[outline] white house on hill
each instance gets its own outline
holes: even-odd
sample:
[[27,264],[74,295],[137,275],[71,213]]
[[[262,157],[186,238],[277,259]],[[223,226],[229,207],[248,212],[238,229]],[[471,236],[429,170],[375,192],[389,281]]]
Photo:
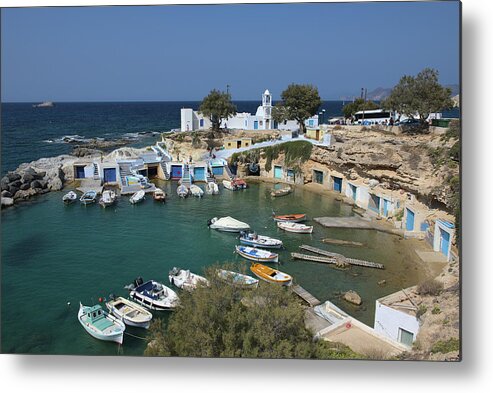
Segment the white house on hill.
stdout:
[[[292,119],[279,124],[272,119],[272,96],[268,89],[262,95],[262,105],[258,106],[255,115],[245,112],[238,113],[234,116],[222,121],[221,126],[222,128],[249,130],[268,130],[273,129],[290,130],[295,131],[299,129],[298,123]],[[209,118],[205,117],[197,111],[190,108],[181,108],[181,131],[187,131],[206,130],[210,129],[211,125]],[[318,127],[318,116],[313,117],[305,121],[307,127]]]

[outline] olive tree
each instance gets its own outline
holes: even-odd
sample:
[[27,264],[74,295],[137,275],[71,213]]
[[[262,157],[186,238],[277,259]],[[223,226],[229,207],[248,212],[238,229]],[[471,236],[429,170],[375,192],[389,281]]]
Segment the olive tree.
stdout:
[[232,103],[230,94],[214,89],[203,99],[199,108],[199,112],[210,119],[213,131],[219,131],[222,120],[234,116],[236,113],[236,106]]

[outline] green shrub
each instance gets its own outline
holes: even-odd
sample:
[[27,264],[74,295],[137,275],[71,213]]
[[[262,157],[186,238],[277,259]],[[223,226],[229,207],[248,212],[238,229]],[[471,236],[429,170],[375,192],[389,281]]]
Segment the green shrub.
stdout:
[[442,292],[443,288],[443,283],[440,282],[434,279],[429,279],[418,285],[417,290],[420,295],[429,295],[436,296]]
[[418,319],[427,312],[427,307],[423,304],[421,304],[418,309],[416,313],[416,318]]
[[400,209],[394,216],[395,220],[398,221],[402,221],[404,213],[404,209]]
[[435,305],[431,312],[433,315],[437,315],[441,313],[441,310],[439,306]]
[[443,353],[445,354],[454,351],[458,351],[460,347],[460,342],[458,339],[454,338],[450,338],[449,340],[445,341],[441,341],[441,340],[435,343],[431,349],[431,353]]

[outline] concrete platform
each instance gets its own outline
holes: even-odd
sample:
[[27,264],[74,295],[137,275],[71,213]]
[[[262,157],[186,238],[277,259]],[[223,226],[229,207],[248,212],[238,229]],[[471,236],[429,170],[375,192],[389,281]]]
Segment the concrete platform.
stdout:
[[361,229],[374,229],[372,223],[370,219],[366,219],[359,217],[353,216],[355,217],[320,217],[314,218],[314,222],[315,221],[323,226],[331,228],[338,228]]
[[415,251],[418,256],[423,262],[430,263],[447,263],[447,258],[442,253],[433,251],[429,251],[415,250]]

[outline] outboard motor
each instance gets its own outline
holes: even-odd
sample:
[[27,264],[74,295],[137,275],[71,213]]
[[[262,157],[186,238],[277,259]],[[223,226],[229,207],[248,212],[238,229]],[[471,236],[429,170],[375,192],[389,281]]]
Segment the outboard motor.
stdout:
[[142,277],[138,277],[134,280],[134,284],[136,288],[137,287],[143,284],[143,280]]
[[207,225],[209,228],[212,223],[212,219],[210,219],[207,221]]

